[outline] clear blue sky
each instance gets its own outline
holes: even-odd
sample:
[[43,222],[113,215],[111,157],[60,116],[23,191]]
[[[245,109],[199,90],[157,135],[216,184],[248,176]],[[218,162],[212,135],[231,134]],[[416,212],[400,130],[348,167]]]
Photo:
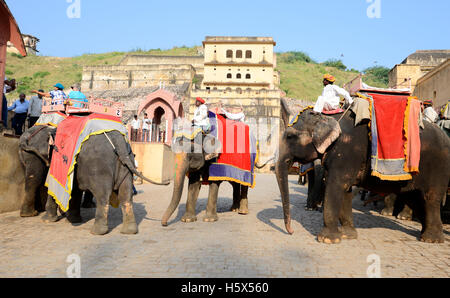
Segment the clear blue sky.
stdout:
[[[183,0],[81,0],[81,18],[68,18],[67,10],[73,0],[6,0],[23,33],[37,36],[41,41],[38,45],[41,55],[66,57],[92,53],[100,53],[114,51],[126,51],[138,48],[146,50],[156,48],[167,49],[176,46],[189,46],[200,45],[206,35],[248,36],[272,36],[277,43],[276,52],[295,50],[303,51],[319,62],[332,58],[342,58],[347,67],[361,70],[374,65],[375,60],[378,65],[392,67],[417,49],[450,49],[450,1],[446,0],[333,0],[311,1],[299,0],[228,0],[224,1],[208,0],[187,1]],[[381,18],[368,18],[367,9],[375,1],[381,1]]]

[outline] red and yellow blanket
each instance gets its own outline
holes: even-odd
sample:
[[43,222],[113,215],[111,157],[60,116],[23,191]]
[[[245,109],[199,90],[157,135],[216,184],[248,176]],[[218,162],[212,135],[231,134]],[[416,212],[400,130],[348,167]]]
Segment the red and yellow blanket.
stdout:
[[217,161],[211,164],[209,174],[209,181],[227,181],[236,182],[242,185],[253,188],[255,186],[254,171],[255,164],[257,161],[257,144],[255,136],[251,132],[249,126],[244,123],[227,119],[220,115],[216,114],[210,112],[209,116],[211,125],[211,130],[210,134],[219,140],[222,146],[219,157],[218,156]]
[[412,180],[412,174],[419,173],[420,151],[421,147],[420,143],[419,128],[420,102],[416,99],[411,97],[405,96],[378,94],[369,94],[371,113],[372,151],[372,175],[378,177],[383,180],[397,181],[408,180]]
[[116,130],[122,133],[128,142],[127,131],[121,122],[119,118],[112,116],[100,114],[91,114],[88,116],[68,116],[66,119],[59,123],[54,142],[54,146],[50,168],[45,185],[48,187],[48,192],[55,200],[65,213],[68,209],[73,185],[74,171],[77,156],[84,142],[88,140],[90,136],[100,134],[111,131]]

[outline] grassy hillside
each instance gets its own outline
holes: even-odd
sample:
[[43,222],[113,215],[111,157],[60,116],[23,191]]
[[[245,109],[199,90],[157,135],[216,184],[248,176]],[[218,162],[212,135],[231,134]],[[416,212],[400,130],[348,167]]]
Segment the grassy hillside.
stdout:
[[[55,83],[60,82],[68,89],[72,83],[81,82],[82,68],[86,65],[115,65],[127,54],[146,54],[153,55],[192,56],[197,55],[197,47],[188,47],[182,46],[167,50],[158,49],[146,51],[136,49],[129,52],[115,52],[100,54],[87,54],[80,56],[68,58],[37,56],[22,57],[18,55],[8,54],[6,68],[6,77],[17,79],[18,87],[15,92],[8,94],[8,100],[17,99],[20,92],[30,95],[29,91],[36,89],[51,90]],[[302,52],[277,53],[278,62],[277,69],[280,73],[281,79],[281,89],[286,92],[287,96],[292,98],[315,101],[321,93],[323,88],[322,81],[323,74],[331,72],[337,79],[337,84],[340,86],[357,76],[359,72],[355,70],[347,70],[341,61],[330,60],[322,63],[318,63]],[[387,69],[382,67],[370,70],[364,80],[370,85],[378,87],[387,87]]]

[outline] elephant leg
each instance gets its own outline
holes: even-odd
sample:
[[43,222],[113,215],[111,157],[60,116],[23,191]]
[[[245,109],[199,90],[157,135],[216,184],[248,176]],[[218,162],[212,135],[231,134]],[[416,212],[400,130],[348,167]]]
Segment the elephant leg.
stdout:
[[352,205],[353,195],[351,187],[350,190],[346,192],[344,198],[339,218],[341,225],[342,238],[345,239],[357,239],[357,232],[354,226],[352,209]]
[[81,207],[87,209],[91,209],[96,207],[96,206],[93,200],[93,196],[91,192],[89,191],[85,191],[84,194],[84,199]]
[[181,218],[182,222],[188,223],[197,221],[196,212],[196,204],[200,190],[201,186],[200,175],[199,173],[192,173],[189,178],[188,195],[186,206],[186,212],[184,216]]
[[138,226],[137,226],[133,209],[132,194],[133,193],[132,186],[132,179],[130,175],[130,178],[125,180],[122,184],[119,189],[119,199],[121,204],[121,208],[123,216],[123,223],[121,231],[122,234],[138,234]]
[[384,209],[381,212],[382,215],[387,216],[392,216],[394,212],[394,208],[396,199],[396,195],[395,194],[391,194],[387,196],[386,196],[384,201],[385,205]]
[[323,186],[323,180],[324,170],[320,160],[314,161],[314,171],[308,172],[308,180],[311,181],[312,179],[311,187],[308,183],[308,193],[307,206],[304,210],[311,211],[315,211],[319,209],[319,205],[321,205],[323,198],[323,192],[322,194]]
[[215,182],[211,182],[209,189],[209,194],[205,217],[203,218],[204,222],[213,222],[218,221],[217,209],[217,205],[218,193],[221,182],[219,181],[213,181]]
[[397,219],[404,220],[408,220],[408,221],[412,220],[413,211],[412,210],[408,205],[405,205],[402,211],[397,215]]
[[305,209],[307,211],[312,211],[316,210],[313,208],[313,193],[315,182],[316,182],[314,178],[314,171],[310,171],[307,173],[308,179],[308,190],[307,203]]
[[349,195],[347,191],[351,187],[339,179],[339,174],[334,175],[330,175],[328,181],[331,181],[327,185],[325,192],[324,207],[323,214],[324,222],[324,226],[322,230],[319,234],[317,238],[319,242],[330,244],[340,243],[342,238],[342,233],[338,228],[342,207],[345,197]]
[[94,224],[90,232],[95,235],[104,235],[108,233],[108,219],[109,203],[109,199],[111,195],[111,189],[107,190],[106,189],[102,190],[96,190],[91,193],[96,197],[97,201],[97,206],[95,220]]
[[248,201],[248,186],[242,186],[240,187],[241,191],[240,197],[241,199],[240,201],[239,214],[243,215],[247,215],[249,214]]
[[[432,190],[428,191],[425,195],[424,213],[419,215],[419,219],[421,219],[423,230],[420,240],[427,243],[444,243],[445,240],[443,232],[443,227],[441,217],[441,202],[447,190],[446,188],[441,190]],[[444,186],[447,188],[447,185]]]
[[33,217],[38,215],[38,211],[35,209],[36,199],[37,194],[40,192],[40,187],[43,182],[43,172],[46,170],[42,167],[38,167],[37,169],[26,169],[26,175],[25,188],[26,192],[24,201],[22,203],[20,213],[20,217]]
[[76,181],[74,185],[72,192],[71,199],[69,203],[69,209],[67,213],[67,218],[66,216],[67,221],[73,224],[80,223],[82,222],[81,213],[81,209],[80,211],[81,205],[82,196],[83,192],[78,188]]
[[241,188],[240,184],[233,182],[231,182],[231,184],[233,188],[233,204],[231,208],[231,211],[234,212],[238,212],[240,207],[241,195]]
[[46,213],[41,217],[42,221],[46,223],[56,222],[58,219],[57,213],[58,207],[54,199],[49,195],[47,199],[46,206]]

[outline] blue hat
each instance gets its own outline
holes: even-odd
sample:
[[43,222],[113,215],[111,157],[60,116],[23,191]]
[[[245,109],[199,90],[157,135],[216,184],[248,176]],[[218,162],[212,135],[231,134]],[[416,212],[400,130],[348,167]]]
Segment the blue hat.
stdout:
[[61,90],[64,90],[64,86],[62,84],[58,83],[53,86],[56,87]]

